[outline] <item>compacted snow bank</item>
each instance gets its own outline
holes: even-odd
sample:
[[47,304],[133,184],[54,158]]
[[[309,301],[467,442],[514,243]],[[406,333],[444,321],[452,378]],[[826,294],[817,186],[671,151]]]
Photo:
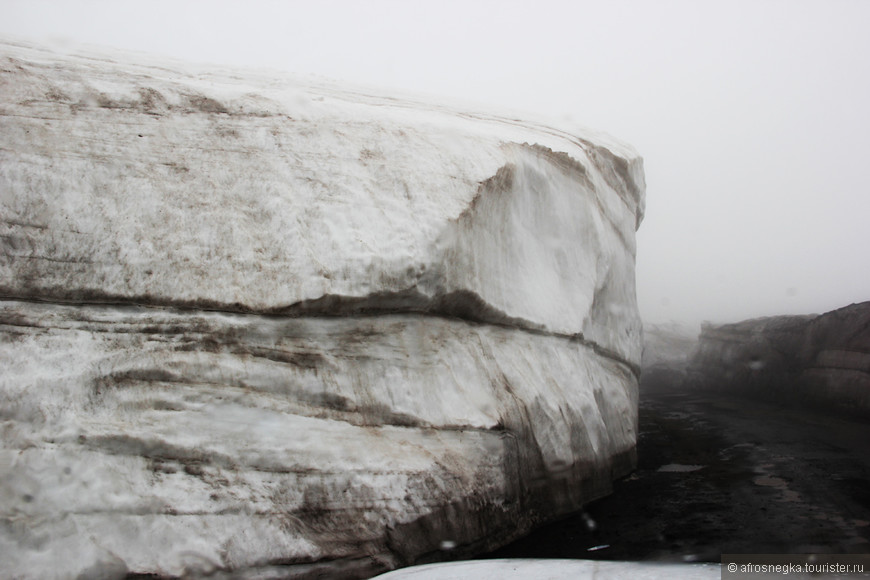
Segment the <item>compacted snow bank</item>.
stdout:
[[232,573],[236,577],[267,575],[364,577],[403,565],[489,550],[610,491],[610,482],[634,467],[641,330],[634,294],[635,230],[643,215],[643,162],[632,149],[600,135],[565,132],[547,125],[287,77],[99,55],[65,55],[8,42],[0,45],[0,420],[0,547],[6,573],[23,578],[69,578],[84,575]]
[[815,410],[869,417],[870,413],[870,301],[851,305],[819,315],[775,316],[719,325],[706,324],[702,329],[698,347],[688,366],[688,383],[692,388],[709,389],[745,397],[760,398],[786,406],[806,407]]

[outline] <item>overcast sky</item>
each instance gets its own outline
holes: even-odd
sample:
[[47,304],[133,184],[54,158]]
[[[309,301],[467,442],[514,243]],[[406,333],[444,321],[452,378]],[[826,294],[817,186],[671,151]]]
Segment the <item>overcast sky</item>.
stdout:
[[0,0],[0,33],[8,38],[103,45],[201,62],[273,68],[406,91],[422,92],[577,122],[607,132],[634,145],[646,160],[647,216],[638,234],[638,297],[646,321],[728,321],[769,314],[821,312],[870,298],[870,189],[870,0],[585,1],[435,0],[282,1],[154,0],[143,1]]

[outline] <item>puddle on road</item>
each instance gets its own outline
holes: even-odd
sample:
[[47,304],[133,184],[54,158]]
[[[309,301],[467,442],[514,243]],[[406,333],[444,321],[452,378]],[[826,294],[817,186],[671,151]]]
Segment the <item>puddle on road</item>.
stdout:
[[803,502],[799,493],[789,489],[788,482],[784,479],[767,474],[758,476],[753,479],[753,483],[758,486],[774,488],[782,494],[778,501],[789,502]]
[[704,465],[695,465],[673,464],[668,464],[662,466],[658,468],[657,472],[678,472],[680,473],[697,471],[704,468]]

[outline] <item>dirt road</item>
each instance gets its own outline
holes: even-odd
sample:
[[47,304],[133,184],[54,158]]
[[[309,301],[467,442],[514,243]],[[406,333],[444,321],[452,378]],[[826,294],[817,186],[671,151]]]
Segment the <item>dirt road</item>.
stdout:
[[639,466],[634,474],[615,483],[613,494],[589,505],[587,511],[551,525],[488,556],[641,560],[719,561],[721,553],[870,553],[870,422],[839,418],[805,410],[785,409],[770,404],[699,393],[660,390],[641,392]]

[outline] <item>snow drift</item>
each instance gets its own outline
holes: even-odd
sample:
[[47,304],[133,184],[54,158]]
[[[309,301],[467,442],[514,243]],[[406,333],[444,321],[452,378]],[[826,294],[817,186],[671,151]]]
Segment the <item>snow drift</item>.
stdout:
[[643,162],[632,149],[605,136],[430,103],[278,75],[93,55],[66,55],[9,43],[0,45],[0,331],[2,448],[0,452],[0,548],[7,574],[30,578],[206,574],[365,577],[392,568],[492,549],[609,491],[611,480],[633,468],[641,333],[634,292],[635,230],[643,216]]
[[819,315],[786,315],[752,319],[730,324],[704,325],[697,349],[688,366],[688,383],[693,388],[707,388],[730,394],[760,398],[787,406],[804,406],[815,410],[870,417],[870,301],[851,305]]

